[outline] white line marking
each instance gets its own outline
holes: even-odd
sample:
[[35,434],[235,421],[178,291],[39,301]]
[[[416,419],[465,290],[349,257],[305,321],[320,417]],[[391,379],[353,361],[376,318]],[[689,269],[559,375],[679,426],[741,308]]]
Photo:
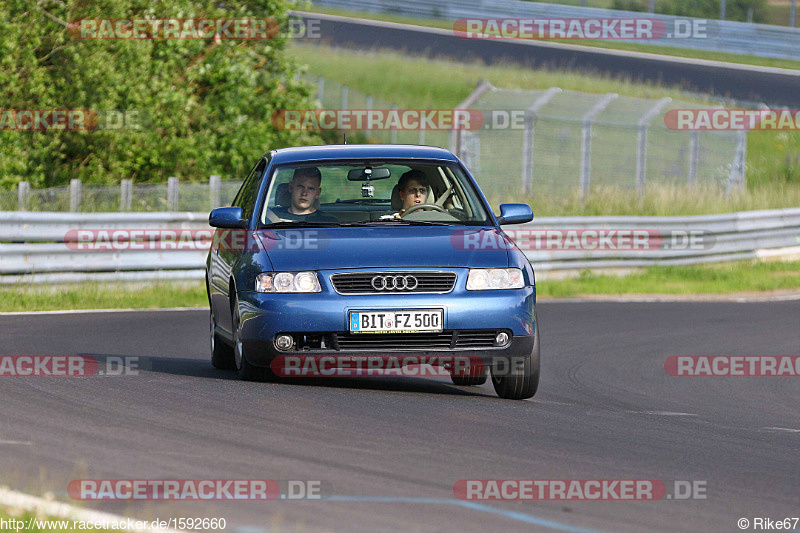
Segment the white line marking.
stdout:
[[687,416],[694,417],[699,416],[698,414],[686,413],[682,412],[660,411],[626,411],[627,413],[636,414],[654,415],[661,416]]
[[570,406],[575,406],[576,404],[564,402],[555,401],[551,400],[535,400],[534,403],[543,404],[561,405]]
[[34,444],[32,442],[24,441],[2,440],[0,440],[0,445],[30,445]]
[[208,310],[208,306],[204,307],[183,307],[161,308],[143,308],[121,309],[88,309],[66,310],[40,311],[14,312],[0,312],[0,316],[15,316],[38,315],[82,314],[95,313],[113,313],[136,312],[164,312]]
[[800,433],[800,429],[785,428],[777,427],[766,427],[762,429],[781,431],[782,431],[794,433]]
[[[40,498],[12,490],[5,487],[0,487],[0,505],[27,511],[31,511],[54,518],[77,520],[91,522],[127,522],[128,517],[87,509],[78,508],[66,503]],[[127,530],[145,533],[179,533],[173,529],[157,529],[147,527]]]
[[649,296],[633,297],[602,295],[589,295],[584,298],[555,298],[537,297],[537,303],[661,303],[696,303],[700,304],[709,303],[755,303],[789,301],[800,301],[800,294],[776,296],[752,297],[725,296],[724,294],[713,294],[705,295],[701,298],[694,296],[683,297],[679,295],[668,295],[648,297]]

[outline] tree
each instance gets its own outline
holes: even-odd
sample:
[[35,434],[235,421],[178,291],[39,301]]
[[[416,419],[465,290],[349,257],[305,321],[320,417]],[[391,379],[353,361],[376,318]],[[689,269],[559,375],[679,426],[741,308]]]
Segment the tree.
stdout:
[[[273,19],[280,28],[287,28],[287,0],[248,1],[132,0],[5,0],[0,5],[0,91],[3,109],[86,109],[98,115],[98,125],[88,131],[0,131],[0,186],[12,186],[23,178],[37,187],[61,185],[76,177],[91,183],[110,183],[126,177],[142,181],[163,181],[169,176],[198,179],[215,173],[227,177],[244,177],[256,159],[268,149],[319,141],[314,133],[276,130],[269,120],[276,109],[313,107],[307,85],[294,79],[298,67],[284,54],[287,38],[281,33],[268,40],[206,39],[81,39],[76,20],[85,19]],[[127,122],[119,125],[120,112],[127,113]]]

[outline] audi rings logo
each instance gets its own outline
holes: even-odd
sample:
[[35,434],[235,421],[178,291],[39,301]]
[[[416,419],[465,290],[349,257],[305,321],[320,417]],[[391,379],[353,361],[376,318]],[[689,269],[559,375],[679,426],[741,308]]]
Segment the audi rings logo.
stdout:
[[416,289],[418,285],[418,281],[414,276],[408,275],[386,275],[382,276],[374,276],[371,281],[371,286],[377,291],[409,290],[410,291]]

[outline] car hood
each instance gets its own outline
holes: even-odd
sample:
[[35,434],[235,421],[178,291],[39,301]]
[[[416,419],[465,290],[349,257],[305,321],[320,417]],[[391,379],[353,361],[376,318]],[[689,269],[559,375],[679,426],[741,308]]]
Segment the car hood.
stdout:
[[504,234],[495,227],[435,226],[397,226],[393,227],[286,228],[259,230],[258,236],[276,271],[319,270],[355,268],[419,267],[443,267],[504,268],[508,266],[508,246]]

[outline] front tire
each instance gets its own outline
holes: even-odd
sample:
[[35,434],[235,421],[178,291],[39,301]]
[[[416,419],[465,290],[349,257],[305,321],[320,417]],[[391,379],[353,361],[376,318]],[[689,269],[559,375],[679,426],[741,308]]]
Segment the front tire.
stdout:
[[497,394],[500,398],[519,400],[531,398],[536,394],[538,388],[540,369],[539,326],[537,320],[534,336],[534,345],[531,353],[525,356],[521,365],[514,365],[500,376],[496,375],[499,371],[492,367],[492,383]]
[[248,381],[266,381],[274,377],[270,369],[252,365],[247,359],[247,351],[244,346],[242,338],[242,323],[239,308],[238,296],[235,296],[233,305],[232,314],[234,335],[233,358],[236,369],[241,379]]

